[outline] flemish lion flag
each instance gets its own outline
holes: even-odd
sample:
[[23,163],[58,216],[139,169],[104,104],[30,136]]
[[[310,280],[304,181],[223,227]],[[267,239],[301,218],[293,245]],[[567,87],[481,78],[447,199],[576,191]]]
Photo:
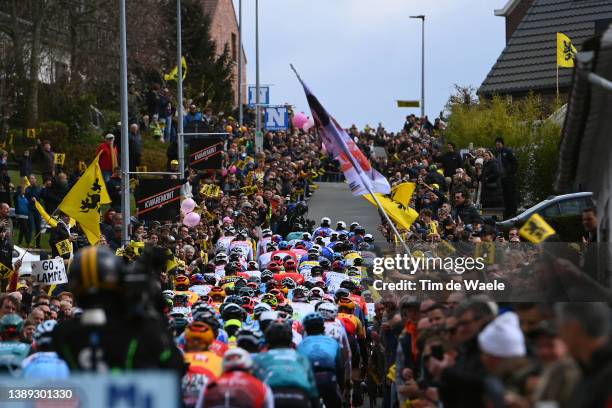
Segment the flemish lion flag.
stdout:
[[577,51],[573,45],[571,39],[566,35],[557,31],[557,65],[560,67],[564,67],[569,68],[574,67],[575,61],[575,55]]
[[[418,217],[418,213],[413,209],[409,207],[405,208],[400,204],[396,202],[384,195],[379,193],[375,193],[376,197],[385,211],[389,216],[397,225],[401,229],[409,229],[414,222]],[[378,207],[373,197],[369,194],[364,194],[363,197],[365,199],[373,205],[378,208]]]
[[[164,80],[166,81],[177,80],[178,76],[178,68],[176,65],[170,72],[169,74],[165,74],[164,76]],[[186,77],[187,71],[187,66],[185,57],[181,57],[182,73],[182,77],[183,81]]]
[[556,232],[538,213],[533,214],[521,228],[519,231],[520,235],[526,239],[530,242],[535,243],[539,243],[545,240],[556,233]]
[[81,177],[68,193],[58,208],[66,214],[78,222],[92,245],[97,244],[100,239],[100,214],[99,210],[101,205],[111,203],[98,161],[97,156]]

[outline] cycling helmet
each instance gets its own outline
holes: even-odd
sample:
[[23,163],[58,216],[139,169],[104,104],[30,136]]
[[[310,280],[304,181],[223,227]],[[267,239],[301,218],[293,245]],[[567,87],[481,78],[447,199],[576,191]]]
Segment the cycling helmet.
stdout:
[[294,248],[299,249],[306,249],[307,246],[305,242],[303,241],[299,241],[295,243]]
[[337,230],[345,230],[346,228],[346,223],[343,221],[338,221],[336,227]]
[[179,293],[175,295],[173,299],[173,303],[175,307],[188,307],[189,303],[189,297],[187,294]]
[[23,326],[24,322],[20,316],[16,314],[7,314],[0,319],[0,336],[3,340],[7,340],[12,339],[19,336]]
[[172,290],[164,290],[163,292],[162,290],[162,295],[164,298],[172,300],[174,296],[174,291]]
[[294,259],[290,258],[285,261],[284,266],[286,271],[296,271],[297,267],[296,261]]
[[291,246],[290,245],[287,241],[282,241],[278,244],[278,248],[281,250],[285,250],[290,249]]
[[285,319],[291,319],[293,314],[293,308],[290,304],[285,302],[286,303],[279,304],[275,310],[279,313],[279,317]]
[[203,277],[204,275],[205,284],[208,285],[215,286],[217,282],[217,279],[215,275],[213,274],[204,274]]
[[251,356],[249,352],[239,347],[232,349],[228,350],[223,356],[222,367],[224,373],[234,371],[250,371],[253,366],[253,361]]
[[363,266],[364,264],[364,259],[362,257],[358,257],[353,259],[353,266]]
[[220,265],[221,263],[225,263],[228,261],[228,257],[226,253],[222,252],[219,252],[215,257],[215,264]]
[[224,301],[224,304],[233,303],[237,304],[237,305],[241,306],[243,301],[242,300],[242,296],[236,294],[232,294],[232,295],[227,296]]
[[272,230],[270,229],[263,229],[262,232],[262,237],[270,237],[274,234],[272,234]]
[[314,286],[309,292],[309,296],[308,297],[310,301],[314,300],[315,299],[322,300],[324,295],[324,290],[319,287]]
[[265,332],[265,337],[267,345],[271,348],[280,347],[290,347],[292,343],[293,335],[292,329],[289,323],[285,321],[273,321],[267,328]]
[[354,291],[357,285],[356,284],[353,280],[348,279],[343,281],[340,284],[340,288],[344,288],[348,290],[350,292]]
[[280,284],[281,288],[285,285],[282,285],[282,283],[278,283],[276,287],[269,290],[268,293],[274,295],[280,302],[285,299],[284,298],[283,292],[278,287]]
[[109,248],[101,246],[92,246],[83,248],[77,252],[69,268],[69,277],[68,290],[76,296],[79,305],[86,308],[104,305],[111,303],[116,303],[117,295],[125,293],[125,285],[123,285],[124,269],[123,261],[118,257]]
[[274,294],[270,293],[265,293],[267,294],[264,294],[261,300],[262,303],[267,304],[273,309],[274,309],[278,306],[278,302],[279,303],[277,298]]
[[194,316],[194,320],[197,313],[208,313],[214,316],[216,316],[216,311],[215,307],[209,304],[205,303],[199,303],[192,308],[192,313]]
[[354,230],[355,234],[360,235],[365,234],[365,229],[363,226],[357,225]]
[[267,269],[266,269],[261,272],[261,282],[264,283],[274,278],[274,274],[271,270]]
[[[236,335],[236,344],[239,349],[243,349],[250,353],[255,353],[259,352],[262,341],[263,334],[260,331],[256,330],[241,328]],[[228,352],[227,351],[225,355],[226,357]]]
[[288,277],[282,279],[281,284],[287,288],[287,289],[292,290],[290,289],[295,289],[297,286],[295,282],[292,278]]
[[[268,270],[274,273],[278,273],[280,271],[280,267],[279,267],[278,263],[274,262],[270,262],[268,265]],[[263,274],[262,272],[262,276],[263,278]]]
[[245,286],[240,288],[238,292],[238,295],[243,298],[245,297],[249,297],[250,298],[255,297],[255,292],[251,287]]
[[336,318],[338,313],[338,309],[336,305],[330,302],[320,302],[315,308],[316,311],[320,313],[323,318],[327,321],[332,321]]
[[324,320],[323,316],[318,312],[314,312],[308,314],[303,318],[302,323],[305,330],[308,335],[313,335],[320,334],[324,333],[325,329]]
[[324,270],[328,270],[330,266],[330,261],[327,259],[323,259],[319,261],[319,264]]
[[176,290],[183,291],[188,290],[190,283],[189,278],[185,275],[176,275],[174,278],[174,286]]
[[350,225],[350,231],[354,231],[355,227],[359,226],[359,223],[357,222],[352,222]]
[[220,322],[216,315],[208,312],[199,312],[194,316],[193,321],[201,322],[206,324],[212,328],[215,338],[217,338],[220,327]]
[[353,300],[347,297],[343,297],[339,299],[338,300],[338,309],[341,313],[344,309],[345,310],[351,313],[355,310],[355,304]]
[[245,296],[241,299],[243,299],[242,308],[249,314],[253,313],[254,308],[256,304],[255,300],[250,297]]
[[[337,289],[334,294],[335,301],[338,302],[339,299],[344,298],[348,298],[350,295],[350,291],[347,289],[343,287],[341,287]],[[342,281],[345,282],[347,281]]]
[[333,262],[332,266],[332,270],[337,272],[341,272],[344,270],[345,266],[345,262],[341,260],[337,260]]
[[203,274],[199,273],[197,273],[192,275],[191,275],[190,279],[191,285],[202,285],[206,283],[205,279]]
[[185,332],[185,341],[189,347],[204,348],[206,349],[212,344],[216,337],[213,328],[208,324],[201,321],[194,321],[186,327]]
[[369,243],[373,243],[374,241],[373,235],[371,234],[365,234],[364,237],[363,236],[365,242]]
[[266,252],[272,252],[278,249],[278,247],[276,243],[274,242],[268,242],[266,245]]
[[259,270],[259,266],[257,262],[255,261],[249,261],[247,266],[247,270],[250,271],[255,271]]
[[253,311],[255,320],[259,320],[260,315],[264,312],[268,311],[272,311],[272,307],[269,304],[262,301],[255,306]]
[[57,320],[46,320],[41,323],[37,326],[33,337],[37,350],[39,351],[43,348],[51,347],[52,343],[52,333],[55,328],[57,324]]
[[237,304],[233,303],[225,303],[220,309],[221,316],[224,321],[227,321],[232,319],[236,319],[242,322],[246,320],[247,313],[242,307]]
[[306,232],[305,231],[302,235],[302,239],[306,241],[311,241],[312,237],[310,233]]
[[217,286],[213,286],[210,291],[209,294],[215,303],[216,302],[223,302],[226,296],[225,290],[221,287]]
[[276,234],[272,236],[272,241],[276,243],[276,244],[280,243],[283,239],[282,235]]
[[234,287],[235,289],[239,289],[247,286],[247,281],[245,278],[241,277],[240,278],[234,281]]
[[303,302],[307,301],[307,299],[309,291],[307,287],[302,285],[296,287],[293,291],[293,301],[296,302]]
[[329,227],[331,224],[331,219],[327,217],[323,217],[321,220],[321,224],[320,222],[321,227]]
[[243,324],[243,322],[239,319],[228,319],[230,320],[225,320],[224,327],[224,329],[230,337],[235,336],[235,335],[241,328]]

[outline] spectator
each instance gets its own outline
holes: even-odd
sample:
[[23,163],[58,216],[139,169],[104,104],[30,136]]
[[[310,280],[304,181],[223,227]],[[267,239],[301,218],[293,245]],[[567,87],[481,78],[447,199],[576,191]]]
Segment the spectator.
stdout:
[[502,173],[502,177],[501,181],[503,192],[503,200],[505,205],[504,214],[504,218],[507,219],[516,215],[518,198],[516,188],[516,175],[518,168],[518,162],[512,150],[506,147],[503,138],[499,137],[495,139],[496,152],[496,158],[500,164]]
[[4,202],[0,202],[0,225],[4,225],[7,229],[7,232],[9,236],[13,236],[13,223],[10,217],[10,205]]
[[581,368],[583,376],[573,390],[569,404],[571,408],[604,407],[609,406],[612,396],[612,350],[610,343],[612,330],[612,315],[609,305],[597,302],[586,302],[582,303],[560,303],[556,305],[557,320],[561,338],[567,346],[570,353],[579,364]]
[[184,128],[186,128],[192,124],[197,123],[201,123],[203,118],[202,117],[202,113],[197,111],[197,108],[195,104],[191,104],[188,111],[186,115],[184,115],[183,124]]
[[33,172],[32,165],[32,160],[30,150],[26,148],[20,157],[16,156],[14,150],[12,150],[13,157],[19,167],[19,172],[21,178],[29,176]]
[[447,145],[447,151],[444,155],[440,156],[439,160],[442,165],[444,172],[444,177],[452,177],[456,174],[456,170],[462,167],[462,159],[460,154],[455,151],[456,147],[455,143],[449,142]]
[[40,242],[41,238],[40,236],[42,220],[41,216],[35,206],[35,200],[41,200],[41,189],[38,185],[37,179],[35,175],[30,175],[29,179],[30,185],[26,189],[25,195],[28,199],[28,203],[29,211],[28,218],[30,225],[30,229],[31,233],[35,234],[36,238],[36,246],[40,248]]
[[139,127],[137,124],[133,124],[130,126],[129,137],[129,171],[136,171],[136,167],[140,166],[141,162],[142,146],[142,142],[141,135],[139,131]]
[[52,257],[61,257],[67,260],[71,258],[71,252],[65,252],[61,253],[58,247],[58,243],[61,243],[65,241],[70,241],[71,245],[75,238],[71,233],[71,228],[69,224],[70,220],[70,217],[63,213],[60,213],[58,222],[56,227],[52,228],[49,243],[51,250]]
[[31,233],[29,221],[29,201],[25,194],[22,187],[19,186],[15,195],[15,217],[18,223],[19,232],[19,236],[17,244],[20,245],[25,241],[25,245],[28,246],[30,242],[31,238]]
[[112,175],[107,182],[107,190],[111,199],[111,208],[119,212],[121,208],[121,193],[122,179],[121,170],[119,167],[115,167]]
[[501,182],[502,174],[499,163],[495,158],[491,152],[487,150],[484,154],[484,161],[480,175],[478,178],[481,184],[481,203],[483,208],[496,208],[503,207],[503,192]]
[[20,312],[21,307],[19,301],[13,296],[7,293],[0,294],[0,318],[8,314],[12,314]]
[[453,216],[459,223],[463,223],[465,225],[472,225],[478,223],[482,224],[482,219],[475,206],[468,200],[467,193],[462,191],[455,193],[455,206]]
[[105,136],[105,141],[99,145],[96,151],[96,155],[100,154],[99,155],[99,162],[104,178],[106,183],[111,176],[114,168],[118,166],[118,150],[114,143],[115,136],[110,133]]
[[55,172],[55,165],[54,154],[51,147],[51,143],[47,140],[41,142],[38,138],[37,143],[37,151],[39,159],[40,167],[43,179],[50,178],[54,176]]

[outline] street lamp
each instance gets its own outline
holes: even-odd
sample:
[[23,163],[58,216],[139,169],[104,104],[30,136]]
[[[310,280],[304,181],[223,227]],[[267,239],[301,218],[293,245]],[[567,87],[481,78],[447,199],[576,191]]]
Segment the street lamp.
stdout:
[[422,69],[421,104],[421,117],[425,117],[425,30],[424,32],[425,15],[418,15],[414,16],[410,16],[411,19],[422,19]]
[[262,150],[262,145],[261,134],[262,130],[260,104],[260,81],[259,58],[259,29],[258,6],[258,0],[255,0],[255,15],[256,57],[256,103],[255,107],[256,111],[256,134],[255,141],[256,151],[258,152]]
[[238,93],[239,115],[239,125],[243,127],[243,116],[242,93],[242,39],[242,0],[239,0],[239,19],[238,42]]
[[177,139],[178,155],[180,178],[184,177],[185,169],[183,123],[183,82],[182,59],[182,35],[181,18],[182,20],[181,11],[181,1],[177,0],[176,4],[177,8],[177,69],[178,73],[177,82],[177,102],[178,120]]

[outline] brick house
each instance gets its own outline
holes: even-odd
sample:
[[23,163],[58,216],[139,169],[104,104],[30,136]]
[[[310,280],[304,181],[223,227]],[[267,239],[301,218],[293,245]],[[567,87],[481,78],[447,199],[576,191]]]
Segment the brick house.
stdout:
[[[479,89],[479,94],[484,97],[489,97],[495,94],[519,98],[532,91],[542,96],[545,101],[553,101],[556,97],[557,77],[556,54],[556,32],[563,32],[571,38],[575,47],[580,51],[584,41],[605,31],[612,21],[612,0],[509,0],[503,9],[495,10],[495,15],[505,17],[506,33],[506,46]],[[573,69],[559,69],[559,87],[561,98],[565,99],[570,91]]]
[[[211,22],[211,37],[215,41],[218,55],[222,54],[226,43],[229,47],[231,55],[235,63],[233,75],[233,81],[235,98],[234,105],[238,107],[238,42],[239,28],[237,14],[232,0],[202,0],[203,9],[206,14],[210,16]],[[242,78],[243,84],[247,83],[246,78],[247,71],[246,66],[247,62],[244,48],[242,48]],[[247,103],[246,87],[243,87],[242,104]]]

